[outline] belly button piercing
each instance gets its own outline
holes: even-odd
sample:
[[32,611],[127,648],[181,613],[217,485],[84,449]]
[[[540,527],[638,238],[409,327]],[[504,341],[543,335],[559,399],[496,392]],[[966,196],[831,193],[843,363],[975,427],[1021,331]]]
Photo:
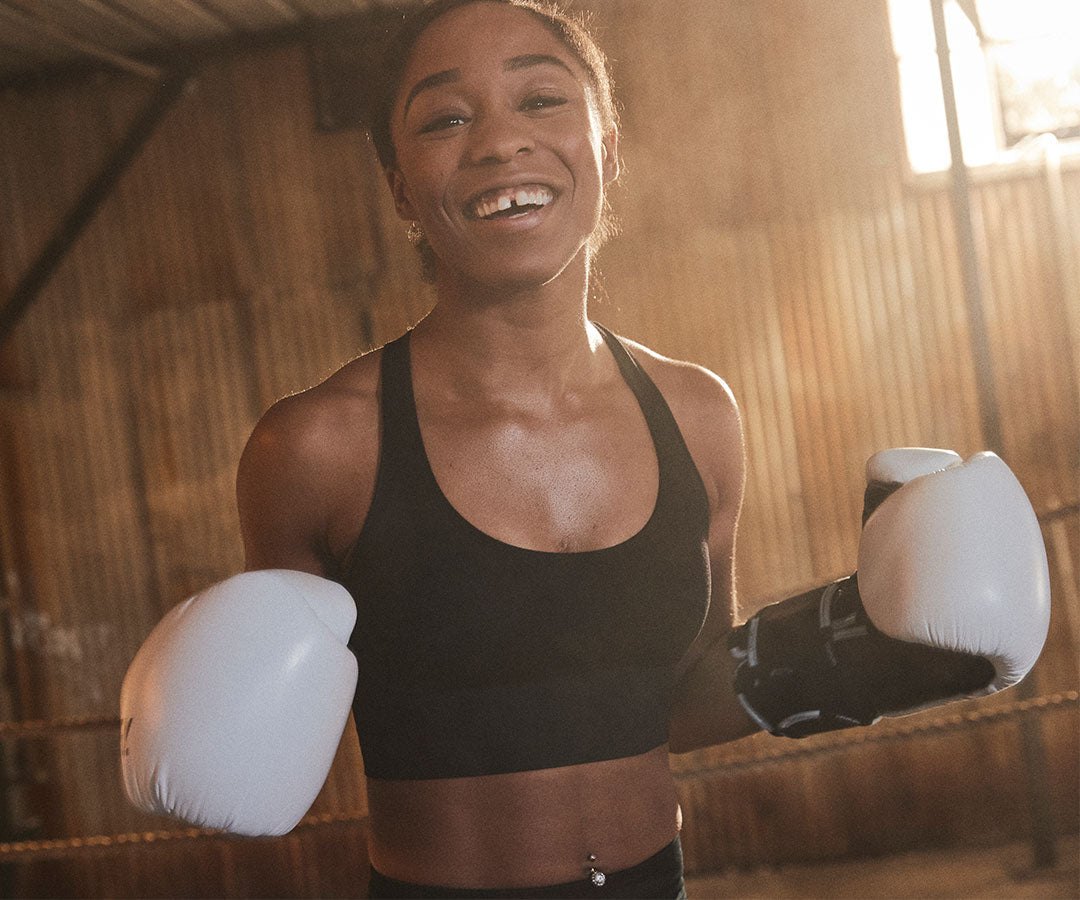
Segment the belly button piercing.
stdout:
[[587,861],[589,864],[589,877],[593,885],[599,888],[603,886],[606,881],[606,874],[592,865],[597,859],[596,854],[590,853],[587,856]]

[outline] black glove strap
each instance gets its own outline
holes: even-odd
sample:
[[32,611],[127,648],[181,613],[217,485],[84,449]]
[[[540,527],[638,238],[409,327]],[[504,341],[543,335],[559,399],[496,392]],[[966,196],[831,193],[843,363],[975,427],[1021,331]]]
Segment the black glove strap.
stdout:
[[972,693],[990,683],[994,676],[993,666],[984,658],[893,639],[880,632],[868,618],[859,596],[856,574],[828,585],[767,607],[733,632],[728,646],[736,663],[734,689],[743,707],[760,727],[778,736],[802,737],[819,732],[872,724],[883,714],[898,713]]
[[880,714],[853,690],[853,674],[847,670],[844,642],[866,638],[872,627],[858,599],[855,576],[850,577],[766,608],[733,633],[729,648],[736,660],[735,691],[745,710],[763,729],[777,735],[793,737],[873,723]]

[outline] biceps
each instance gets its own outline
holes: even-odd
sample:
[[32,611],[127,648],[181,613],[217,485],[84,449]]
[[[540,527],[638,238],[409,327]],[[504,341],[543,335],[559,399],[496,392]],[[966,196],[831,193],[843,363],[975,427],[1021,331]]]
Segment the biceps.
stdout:
[[237,504],[247,569],[285,568],[326,576],[326,557],[322,550],[324,541],[321,523],[325,517],[320,511],[313,492],[304,490],[296,481],[280,471],[280,462],[248,447],[242,459],[237,476]]

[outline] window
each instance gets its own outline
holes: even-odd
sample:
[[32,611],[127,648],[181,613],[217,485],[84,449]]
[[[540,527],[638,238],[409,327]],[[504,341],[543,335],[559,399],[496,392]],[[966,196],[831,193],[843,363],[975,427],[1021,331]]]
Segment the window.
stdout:
[[[966,164],[980,166],[1022,159],[1039,135],[1054,134],[1064,152],[1080,152],[1080,2],[1076,0],[945,0],[944,9],[961,137]],[[902,112],[909,162],[915,173],[939,171],[949,168],[950,156],[930,0],[889,0],[890,21],[899,70]]]

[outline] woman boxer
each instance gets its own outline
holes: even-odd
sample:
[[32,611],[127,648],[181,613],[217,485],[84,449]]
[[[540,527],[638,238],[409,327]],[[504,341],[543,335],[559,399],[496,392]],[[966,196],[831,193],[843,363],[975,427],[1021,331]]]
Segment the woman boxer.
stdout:
[[372,130],[399,215],[420,231],[438,296],[434,310],[405,338],[347,365],[322,385],[278,403],[259,424],[243,457],[238,483],[248,567],[298,569],[342,580],[361,610],[352,645],[361,666],[355,713],[369,779],[373,892],[435,895],[435,886],[508,892],[555,885],[568,895],[595,890],[594,880],[632,896],[677,896],[681,889],[680,814],[667,760],[669,707],[671,748],[685,750],[755,730],[734,700],[724,654],[697,668],[694,646],[712,641],[731,627],[733,546],[743,480],[743,449],[737,405],[716,375],[603,333],[585,317],[589,269],[603,213],[605,185],[618,176],[616,115],[604,59],[579,24],[538,2],[450,1],[431,5],[406,27],[389,59],[401,59]]
[[348,364],[323,384],[275,404],[256,427],[239,466],[238,497],[248,569],[174,609],[147,640],[128,672],[122,693],[124,786],[140,807],[244,834],[282,834],[304,814],[329,768],[359,668],[353,708],[368,780],[373,896],[682,896],[680,816],[667,756],[766,729],[790,737],[856,724],[1016,683],[1035,662],[1047,630],[1049,595],[1045,553],[1035,515],[1011,472],[991,453],[964,462],[948,451],[895,450],[872,457],[859,575],[771,606],[734,629],[733,550],[745,475],[739,415],[730,393],[715,375],[617,338],[585,316],[590,261],[602,231],[605,186],[618,176],[616,119],[604,59],[580,26],[534,0],[437,0],[408,21],[388,57],[386,90],[371,129],[398,211],[416,233],[438,296],[434,310],[409,334]]

